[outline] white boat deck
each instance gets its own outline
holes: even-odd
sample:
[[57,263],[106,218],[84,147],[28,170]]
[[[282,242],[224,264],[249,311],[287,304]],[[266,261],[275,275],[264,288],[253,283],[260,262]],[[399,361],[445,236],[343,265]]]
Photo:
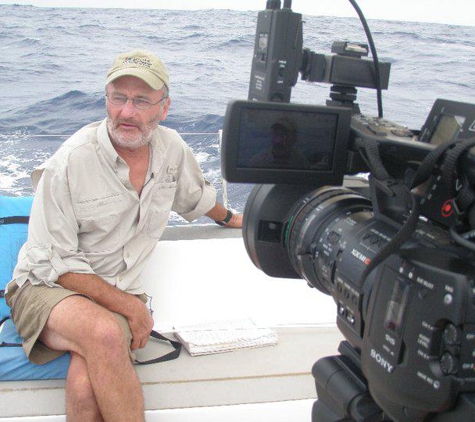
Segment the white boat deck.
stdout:
[[[142,382],[144,392],[146,409],[149,411],[198,407],[205,407],[311,399],[316,399],[315,383],[311,373],[312,364],[320,357],[336,353],[336,346],[341,337],[335,330],[326,328],[291,328],[278,330],[279,342],[278,346],[243,350],[222,354],[192,357],[184,350],[178,359],[168,362],[137,367],[137,371]],[[65,401],[64,380],[0,382],[0,417],[4,418],[33,416],[64,415],[65,409]],[[166,346],[159,345],[148,350],[159,353],[165,351]]]
[[[315,383],[311,373],[312,366],[319,358],[337,353],[338,344],[343,338],[332,322],[337,315],[331,298],[308,288],[302,280],[279,280],[266,277],[250,263],[240,238],[240,231],[209,227],[171,228],[158,246],[150,266],[145,272],[147,292],[153,292],[156,327],[162,332],[177,320],[190,323],[220,318],[249,316],[277,326],[294,315],[293,309],[299,309],[297,317],[302,321],[302,307],[310,307],[307,311],[321,316],[312,323],[308,320],[301,325],[278,326],[279,345],[192,358],[184,348],[178,360],[136,367],[143,386],[148,420],[173,420],[154,417],[155,412],[177,409],[215,408],[223,406],[260,403],[274,403],[316,399]],[[0,382],[0,420],[16,421],[65,420],[64,380]],[[137,357],[142,360],[169,352],[169,345],[153,341]],[[183,259],[185,264],[165,269],[164,263],[172,258],[174,263]],[[280,420],[299,421],[289,414]],[[183,274],[184,267],[193,272],[193,277]],[[215,420],[208,413],[203,420]],[[257,420],[268,420],[261,415]],[[296,286],[302,286],[301,294]]]

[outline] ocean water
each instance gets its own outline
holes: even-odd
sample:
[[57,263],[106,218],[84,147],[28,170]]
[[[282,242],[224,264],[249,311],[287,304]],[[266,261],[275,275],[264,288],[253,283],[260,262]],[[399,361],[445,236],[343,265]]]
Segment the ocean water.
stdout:
[[[103,95],[105,75],[117,53],[139,48],[148,49],[160,56],[170,70],[172,105],[165,125],[180,131],[195,153],[207,178],[221,191],[220,162],[217,132],[221,129],[226,106],[230,99],[247,99],[257,13],[223,10],[181,11],[162,10],[43,8],[28,6],[0,5],[0,86],[1,90],[0,127],[0,194],[27,195],[32,193],[29,174],[33,168],[49,157],[67,137],[85,124],[102,119],[106,113]],[[475,27],[423,23],[370,20],[369,24],[377,47],[380,60],[391,62],[390,90],[383,92],[385,117],[414,129],[420,129],[435,99],[443,98],[474,103],[475,61]],[[304,16],[304,46],[318,53],[329,54],[332,42],[338,40],[367,42],[358,18],[341,18]],[[329,85],[299,81],[292,91],[292,102],[324,104],[329,95]],[[231,208],[243,211],[249,186],[230,184],[228,196]],[[375,115],[377,111],[375,91],[361,89],[358,93],[358,101],[364,114]]]

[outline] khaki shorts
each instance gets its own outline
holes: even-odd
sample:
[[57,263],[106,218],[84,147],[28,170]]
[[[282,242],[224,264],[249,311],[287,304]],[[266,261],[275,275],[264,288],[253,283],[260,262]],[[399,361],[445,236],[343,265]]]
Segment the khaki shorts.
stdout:
[[[5,296],[7,304],[11,307],[12,319],[17,329],[18,334],[23,338],[23,348],[28,359],[35,364],[42,364],[50,361],[67,352],[50,349],[38,339],[44,327],[53,308],[61,301],[67,297],[80,294],[76,292],[62,288],[52,288],[45,285],[32,285],[27,281],[20,289],[16,283],[11,283]],[[122,315],[114,313],[116,315],[124,329],[129,345],[132,337],[128,323],[126,318]],[[144,294],[136,296],[145,303],[147,302],[147,296]],[[131,359],[134,360],[133,352],[130,351]]]

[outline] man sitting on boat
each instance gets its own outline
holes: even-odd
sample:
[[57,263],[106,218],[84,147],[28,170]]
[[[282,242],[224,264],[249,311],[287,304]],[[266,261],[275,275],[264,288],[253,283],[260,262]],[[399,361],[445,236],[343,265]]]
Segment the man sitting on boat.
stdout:
[[217,202],[215,189],[205,180],[197,162],[190,149],[176,132],[158,124],[166,118],[170,104],[168,72],[161,61],[151,53],[144,50],[118,55],[107,75],[106,86],[107,119],[84,127],[67,140],[54,155],[33,177],[37,189],[31,213],[28,239],[20,252],[12,280],[7,287],[6,298],[12,309],[12,317],[24,342],[24,349],[31,362],[38,364],[47,362],[68,351],[72,353],[66,384],[66,411],[68,421],[81,420],[144,421],[144,404],[140,382],[132,364],[133,351],[146,346],[153,323],[139,276],[165,228],[171,209],[190,222],[203,215],[227,227],[242,227],[242,215],[234,215]]

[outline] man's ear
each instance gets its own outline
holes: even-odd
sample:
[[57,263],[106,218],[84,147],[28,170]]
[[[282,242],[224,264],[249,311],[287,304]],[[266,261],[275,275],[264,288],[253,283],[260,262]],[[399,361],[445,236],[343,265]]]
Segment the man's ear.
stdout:
[[169,97],[167,97],[165,101],[163,103],[162,114],[160,120],[163,121],[166,119],[171,102],[171,98]]

